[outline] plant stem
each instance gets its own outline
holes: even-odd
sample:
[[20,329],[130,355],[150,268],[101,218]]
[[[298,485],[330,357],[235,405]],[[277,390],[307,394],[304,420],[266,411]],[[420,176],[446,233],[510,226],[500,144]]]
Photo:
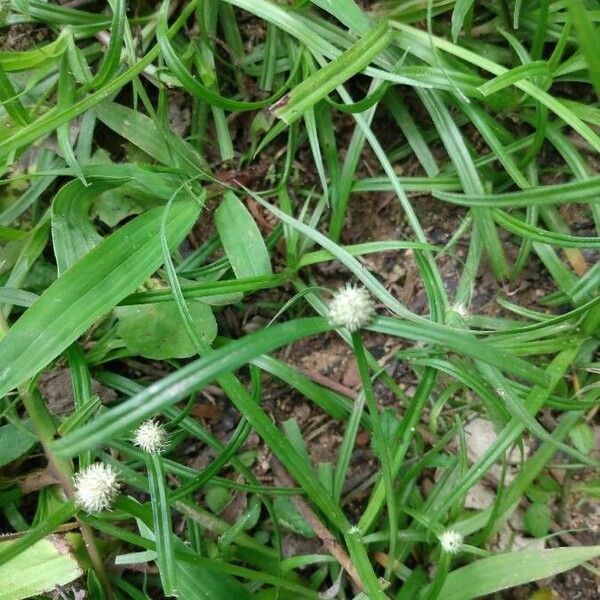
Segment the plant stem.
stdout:
[[[28,388],[24,386],[19,390],[24,405],[43,448],[49,464],[49,468],[57,478],[65,494],[69,498],[73,497],[72,477],[73,473],[72,465],[68,459],[57,457],[50,448],[50,443],[57,433],[53,420],[37,387],[31,384]],[[109,600],[113,598],[112,589],[103,563],[97,547],[92,529],[78,519],[85,546],[93,568]]]

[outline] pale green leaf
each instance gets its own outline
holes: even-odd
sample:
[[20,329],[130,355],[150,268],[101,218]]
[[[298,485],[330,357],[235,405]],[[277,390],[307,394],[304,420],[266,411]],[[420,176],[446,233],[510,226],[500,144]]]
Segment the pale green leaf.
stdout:
[[[82,576],[82,569],[70,552],[66,543],[59,536],[52,536],[48,539],[40,540],[11,560],[0,566],[0,600],[19,600],[54,590],[59,585],[65,585]],[[16,543],[10,540],[0,543],[0,548]]]
[[224,248],[234,272],[238,278],[254,277],[271,274],[272,271],[268,252],[257,225],[243,203],[231,192],[226,192],[222,202],[215,214],[215,223]]

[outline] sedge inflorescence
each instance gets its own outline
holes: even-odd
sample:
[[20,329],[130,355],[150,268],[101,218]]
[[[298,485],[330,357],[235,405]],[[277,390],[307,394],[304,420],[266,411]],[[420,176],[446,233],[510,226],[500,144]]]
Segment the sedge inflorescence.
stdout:
[[85,511],[91,513],[96,513],[110,509],[119,491],[120,487],[118,480],[118,473],[112,466],[99,462],[93,464],[76,474],[73,480],[75,493],[74,493],[76,504]]
[[334,295],[329,305],[328,309],[329,319],[332,325],[336,327],[344,327],[351,332],[355,332],[369,323],[373,316],[374,308],[371,296],[365,288],[348,283],[345,287],[339,289]]
[[440,544],[443,550],[448,553],[453,554],[457,553],[461,548],[463,544],[463,536],[459,532],[452,530],[448,530],[439,535]]
[[145,452],[152,454],[159,454],[163,452],[167,444],[168,438],[167,430],[154,419],[149,419],[141,424],[136,431],[133,438],[133,443]]

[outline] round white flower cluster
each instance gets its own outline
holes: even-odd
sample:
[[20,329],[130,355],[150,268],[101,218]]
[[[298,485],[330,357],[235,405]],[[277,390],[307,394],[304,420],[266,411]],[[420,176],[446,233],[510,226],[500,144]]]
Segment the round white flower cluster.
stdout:
[[366,289],[352,284],[348,284],[344,287],[339,289],[334,295],[329,304],[328,311],[330,323],[336,327],[345,327],[349,332],[354,332],[365,326],[372,318],[374,309],[372,300],[370,295]]
[[91,513],[96,513],[110,509],[119,491],[120,487],[118,480],[118,473],[112,466],[99,462],[93,464],[76,474],[73,480],[76,504],[85,511]]
[[153,454],[159,454],[163,452],[167,444],[168,438],[168,432],[158,422],[153,419],[149,419],[141,424],[136,431],[133,439],[133,443],[144,451]]
[[463,544],[463,536],[459,532],[452,530],[447,530],[439,536],[440,543],[443,550],[448,553],[453,554],[457,553],[461,548]]

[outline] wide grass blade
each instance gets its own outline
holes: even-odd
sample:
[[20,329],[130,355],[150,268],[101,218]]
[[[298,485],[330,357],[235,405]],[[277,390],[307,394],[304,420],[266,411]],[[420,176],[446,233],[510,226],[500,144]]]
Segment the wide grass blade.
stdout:
[[[139,216],[107,238],[56,280],[9,330],[0,343],[0,397],[38,372],[46,366],[93,324],[98,319],[149,277],[162,264],[162,251],[158,242],[158,237],[162,208],[159,207]],[[200,211],[199,205],[192,201],[183,201],[173,206],[171,217],[167,226],[167,235],[171,248],[175,248],[193,225]]]
[[505,589],[550,577],[573,568],[600,555],[600,546],[583,546],[548,549],[544,550],[525,550],[497,555],[482,559],[452,572],[448,576],[438,596],[446,600],[471,600]]
[[259,229],[249,212],[238,198],[231,192],[226,192],[220,205],[215,213],[215,223],[216,227],[233,270],[238,278],[248,278],[272,275],[269,254]]

